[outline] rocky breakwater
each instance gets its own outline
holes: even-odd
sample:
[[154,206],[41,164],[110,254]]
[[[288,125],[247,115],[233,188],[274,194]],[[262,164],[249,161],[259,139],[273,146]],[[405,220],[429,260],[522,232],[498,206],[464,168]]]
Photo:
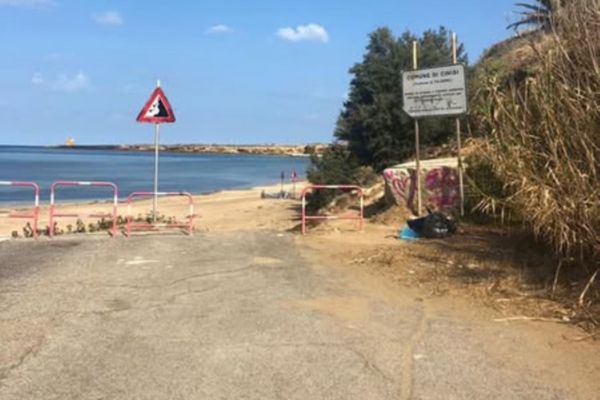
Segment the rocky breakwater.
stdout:
[[[229,154],[277,155],[284,156],[308,156],[315,153],[321,153],[326,146],[321,144],[311,145],[188,145],[182,144],[180,145],[161,145],[160,150],[164,152],[191,153]],[[154,151],[154,145],[122,145],[117,149],[128,151]]]

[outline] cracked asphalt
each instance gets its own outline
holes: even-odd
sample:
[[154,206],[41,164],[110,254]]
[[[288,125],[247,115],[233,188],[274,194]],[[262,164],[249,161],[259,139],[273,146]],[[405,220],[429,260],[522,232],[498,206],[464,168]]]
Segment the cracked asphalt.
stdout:
[[23,399],[482,399],[556,399],[587,398],[597,387],[563,379],[559,367],[517,354],[530,344],[524,335],[501,327],[465,321],[430,311],[422,299],[407,293],[392,297],[366,290],[341,269],[319,264],[307,257],[293,234],[270,232],[203,233],[193,237],[167,236],[145,236],[126,239],[74,238],[35,242],[15,241],[0,243],[0,398],[4,400]]

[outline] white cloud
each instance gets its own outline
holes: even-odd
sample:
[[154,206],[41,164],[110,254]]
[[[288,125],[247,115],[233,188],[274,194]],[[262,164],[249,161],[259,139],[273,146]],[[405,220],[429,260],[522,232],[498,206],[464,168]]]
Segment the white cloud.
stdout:
[[55,6],[56,2],[53,0],[0,0],[0,6],[12,7],[31,8],[37,8],[35,9],[50,7]]
[[101,25],[107,25],[116,26],[123,25],[125,21],[121,14],[116,11],[104,11],[106,12],[97,13],[92,16],[92,19],[97,23]]
[[32,77],[31,82],[33,85],[38,86],[44,84],[45,81],[43,76],[42,73],[38,72],[35,72]]
[[92,86],[90,78],[83,71],[79,71],[78,73],[71,77],[66,74],[60,74],[57,79],[52,85],[52,90],[56,91],[72,93],[90,89]]
[[307,25],[301,25],[295,28],[291,27],[280,28],[277,32],[276,35],[282,39],[293,42],[306,41],[319,41],[326,44],[329,40],[329,35],[327,31],[323,26],[316,24],[309,24]]
[[206,32],[208,34],[226,34],[233,33],[234,29],[231,27],[227,25],[222,24],[218,24],[209,28]]
[[31,84],[39,87],[46,88],[53,91],[60,92],[73,93],[93,88],[90,78],[82,71],[79,72],[71,76],[64,73],[59,74],[54,80],[47,79],[41,72],[35,72],[31,79]]

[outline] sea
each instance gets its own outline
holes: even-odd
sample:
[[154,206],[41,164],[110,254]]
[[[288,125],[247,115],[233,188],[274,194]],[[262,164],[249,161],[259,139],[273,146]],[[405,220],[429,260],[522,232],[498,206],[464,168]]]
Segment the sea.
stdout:
[[[0,181],[34,181],[41,187],[41,203],[48,203],[50,186],[56,180],[81,181],[106,181],[115,183],[119,187],[120,197],[124,198],[130,193],[136,191],[153,191],[154,173],[154,153],[111,150],[70,149],[58,148],[19,146],[0,146]],[[310,163],[309,158],[299,157],[260,155],[237,155],[220,154],[176,153],[162,152],[160,156],[159,191],[186,191],[195,194],[203,194],[222,190],[249,188],[262,185],[279,183],[283,174],[285,183],[290,182],[292,172],[296,171],[299,179],[303,178]],[[109,200],[112,195],[106,188],[86,187],[77,188],[61,187],[56,196],[57,202],[70,201]],[[17,189],[0,185],[0,204],[21,204],[33,202],[32,189]]]

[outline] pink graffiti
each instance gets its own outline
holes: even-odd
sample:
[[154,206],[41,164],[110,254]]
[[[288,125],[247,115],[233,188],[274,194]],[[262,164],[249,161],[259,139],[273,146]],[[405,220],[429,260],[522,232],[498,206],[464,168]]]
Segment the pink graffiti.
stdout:
[[[441,167],[427,171],[423,182],[424,188],[423,192],[424,204],[431,209],[440,210],[446,210],[456,206],[459,198],[459,186],[457,173],[454,169],[447,167]],[[396,175],[393,170],[385,170],[384,176],[389,184],[393,194],[397,201],[401,202],[405,202],[408,208],[414,211],[416,190],[416,174],[414,170],[410,170],[410,175],[404,173]]]
[[447,167],[443,167],[428,171],[425,180],[425,190],[428,195],[427,200],[427,204],[441,210],[447,209],[456,206],[459,196],[459,184],[457,174],[455,170]]
[[412,171],[411,176],[393,177],[391,181],[392,192],[406,202],[407,206],[412,209],[416,189],[414,176],[416,175]]

